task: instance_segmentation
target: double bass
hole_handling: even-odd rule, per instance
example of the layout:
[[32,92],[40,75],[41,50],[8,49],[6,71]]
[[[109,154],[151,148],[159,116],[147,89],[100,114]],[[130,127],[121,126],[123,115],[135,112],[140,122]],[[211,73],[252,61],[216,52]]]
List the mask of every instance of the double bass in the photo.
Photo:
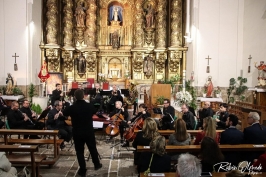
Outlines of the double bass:
[[119,112],[114,115],[110,118],[111,122],[108,126],[107,126],[105,131],[107,135],[114,137],[118,135],[120,133],[119,126],[122,120],[123,121],[124,121],[124,117],[121,113],[121,109]]
[[135,121],[130,125],[132,125],[129,129],[129,130],[124,133],[124,137],[127,141],[131,142],[135,139],[136,135],[135,131],[138,132],[136,131],[142,130],[143,125],[144,123],[144,119],[142,117],[143,114],[140,115],[140,116],[135,119]]

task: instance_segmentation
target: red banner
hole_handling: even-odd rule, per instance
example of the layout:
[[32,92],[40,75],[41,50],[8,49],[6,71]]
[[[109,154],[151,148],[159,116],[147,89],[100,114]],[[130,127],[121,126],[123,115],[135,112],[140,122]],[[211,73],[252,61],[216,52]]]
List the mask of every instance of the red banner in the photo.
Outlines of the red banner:
[[42,80],[40,81],[45,82],[50,76],[48,72],[47,65],[45,61],[44,60],[42,67],[41,65],[41,69],[38,75],[38,77]]

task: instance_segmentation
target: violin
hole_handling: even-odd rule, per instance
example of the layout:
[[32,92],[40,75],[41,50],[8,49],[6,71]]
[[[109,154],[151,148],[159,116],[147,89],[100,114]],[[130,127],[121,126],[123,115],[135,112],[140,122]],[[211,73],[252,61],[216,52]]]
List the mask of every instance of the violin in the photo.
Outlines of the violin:
[[120,108],[119,112],[114,115],[110,118],[111,122],[106,128],[105,131],[107,135],[115,137],[115,136],[119,135],[120,132],[119,127],[120,124],[123,120],[124,122],[124,117],[121,113],[121,109]]

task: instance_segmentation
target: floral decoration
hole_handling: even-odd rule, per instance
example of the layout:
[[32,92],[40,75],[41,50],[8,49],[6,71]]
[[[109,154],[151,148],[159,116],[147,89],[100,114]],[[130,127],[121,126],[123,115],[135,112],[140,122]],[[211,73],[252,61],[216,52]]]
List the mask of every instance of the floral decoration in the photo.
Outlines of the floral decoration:
[[181,91],[176,93],[175,103],[176,103],[180,106],[183,104],[190,104],[193,99],[191,95],[188,91]]
[[98,73],[99,78],[98,79],[99,82],[107,82],[106,77],[105,79],[105,74],[103,73]]

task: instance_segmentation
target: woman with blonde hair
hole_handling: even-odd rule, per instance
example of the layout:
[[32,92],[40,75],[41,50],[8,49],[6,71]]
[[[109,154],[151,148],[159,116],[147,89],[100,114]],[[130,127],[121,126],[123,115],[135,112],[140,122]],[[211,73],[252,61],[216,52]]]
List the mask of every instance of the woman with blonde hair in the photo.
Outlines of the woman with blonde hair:
[[144,172],[144,174],[153,173],[158,173],[169,172],[170,170],[171,164],[171,160],[170,156],[166,154],[165,149],[165,138],[162,136],[156,136],[150,143],[150,148],[151,152],[143,152],[140,157],[138,167],[138,172],[140,173]]
[[[142,131],[138,132],[135,139],[134,140],[132,145],[136,150],[137,148],[137,146],[149,146],[151,140],[160,135],[158,132],[157,124],[153,118],[145,118],[143,126]],[[140,154],[139,152],[134,151],[134,164],[137,165],[139,160]]]
[[213,138],[217,143],[219,143],[219,139],[220,137],[219,133],[216,133],[216,121],[211,117],[207,117],[203,119],[203,131],[198,133],[196,137],[196,139],[194,143],[194,145],[198,145],[200,144],[202,140],[205,136]]

